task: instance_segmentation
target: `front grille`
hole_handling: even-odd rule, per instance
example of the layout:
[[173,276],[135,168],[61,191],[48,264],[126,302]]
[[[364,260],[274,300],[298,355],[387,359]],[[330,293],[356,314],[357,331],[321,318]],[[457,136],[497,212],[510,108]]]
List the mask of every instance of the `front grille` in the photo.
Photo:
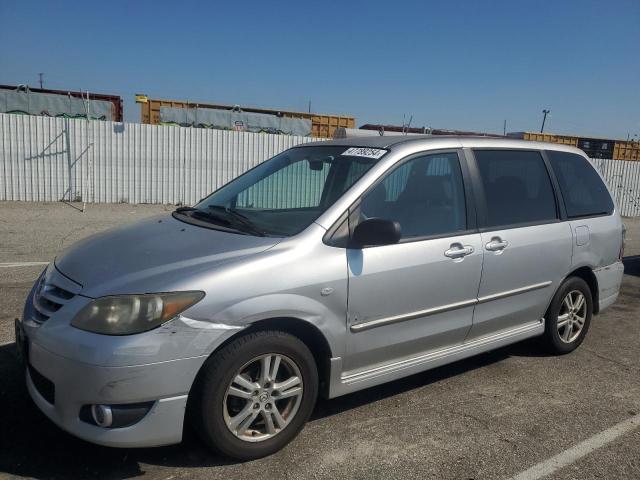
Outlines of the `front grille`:
[[33,384],[38,392],[46,401],[52,405],[54,405],[55,401],[55,387],[54,383],[37,371],[34,367],[29,364],[28,368],[31,379]]
[[56,284],[55,278],[49,278],[54,276],[45,275],[40,280],[33,297],[34,319],[41,323],[46,321],[76,294]]

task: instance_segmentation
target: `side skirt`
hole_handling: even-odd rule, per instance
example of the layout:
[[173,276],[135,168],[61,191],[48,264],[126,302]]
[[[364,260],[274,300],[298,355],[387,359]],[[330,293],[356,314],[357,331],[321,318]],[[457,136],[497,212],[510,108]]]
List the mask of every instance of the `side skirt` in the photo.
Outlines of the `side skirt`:
[[368,369],[351,372],[343,372],[342,367],[342,357],[331,358],[331,378],[329,388],[329,398],[333,398],[411,375],[417,373],[444,365],[533,337],[544,334],[544,318],[521,326],[478,338],[468,342],[453,346],[431,351],[412,357],[385,364]]

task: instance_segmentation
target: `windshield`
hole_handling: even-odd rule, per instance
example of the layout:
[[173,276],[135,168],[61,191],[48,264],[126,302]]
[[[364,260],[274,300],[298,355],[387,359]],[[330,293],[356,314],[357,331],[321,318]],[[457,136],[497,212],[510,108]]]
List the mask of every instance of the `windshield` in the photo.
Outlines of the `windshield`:
[[253,235],[280,236],[289,236],[300,232],[312,223],[374,165],[387,152],[383,150],[328,146],[292,148],[266,161],[227,184],[200,202],[194,207],[182,207],[174,213],[180,219],[207,226]]

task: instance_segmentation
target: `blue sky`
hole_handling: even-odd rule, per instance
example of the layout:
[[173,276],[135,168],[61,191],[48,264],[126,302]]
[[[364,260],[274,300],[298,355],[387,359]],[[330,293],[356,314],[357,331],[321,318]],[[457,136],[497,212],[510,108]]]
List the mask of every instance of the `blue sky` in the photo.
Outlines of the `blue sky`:
[[544,107],[552,110],[545,131],[626,138],[628,132],[640,135],[640,0],[578,1],[501,1],[333,2],[227,1],[223,2],[157,1],[128,1],[92,2],[0,0],[0,83],[37,85],[38,72],[44,72],[45,87],[118,94],[124,97],[126,121],[139,121],[139,109],[132,96],[142,92],[154,97],[304,110],[310,99],[314,112],[352,114],[358,123],[399,123],[413,115],[412,126],[500,132],[506,118],[508,131],[539,130]]

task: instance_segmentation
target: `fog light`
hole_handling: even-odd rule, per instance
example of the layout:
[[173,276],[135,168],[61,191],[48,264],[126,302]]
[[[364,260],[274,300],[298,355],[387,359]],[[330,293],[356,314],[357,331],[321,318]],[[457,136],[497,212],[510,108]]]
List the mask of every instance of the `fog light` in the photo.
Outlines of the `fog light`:
[[98,426],[107,428],[111,426],[113,422],[113,415],[111,407],[107,405],[91,405],[91,411],[92,419]]
[[80,409],[79,416],[81,421],[104,428],[121,428],[133,425],[144,418],[154,405],[154,401],[140,403],[103,405],[97,404],[89,405],[85,405]]

